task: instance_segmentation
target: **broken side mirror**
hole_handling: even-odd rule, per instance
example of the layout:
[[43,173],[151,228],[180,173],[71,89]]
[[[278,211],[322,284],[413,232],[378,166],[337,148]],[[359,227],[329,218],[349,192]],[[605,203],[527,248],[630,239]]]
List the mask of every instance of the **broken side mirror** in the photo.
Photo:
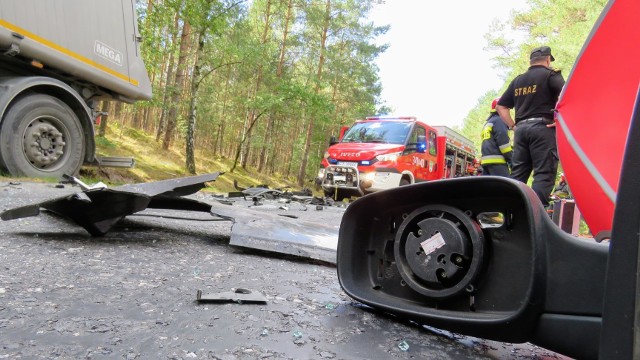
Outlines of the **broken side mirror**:
[[524,184],[498,177],[470,177],[412,185],[372,194],[357,200],[345,211],[340,230],[337,258],[338,277],[345,292],[360,302],[420,323],[468,335],[506,342],[531,342],[551,350],[581,359],[597,357],[601,323],[608,245],[573,237],[563,232],[552,222],[533,191]]

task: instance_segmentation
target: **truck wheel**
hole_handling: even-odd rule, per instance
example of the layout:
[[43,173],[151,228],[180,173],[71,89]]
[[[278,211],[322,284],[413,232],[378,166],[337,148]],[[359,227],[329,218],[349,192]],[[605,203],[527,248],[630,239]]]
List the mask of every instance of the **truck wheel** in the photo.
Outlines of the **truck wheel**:
[[43,177],[51,177],[60,178],[64,174],[74,175],[82,164],[84,156],[84,133],[78,117],[64,102],[51,96],[42,94],[33,94],[21,98],[8,109],[0,126],[0,163],[12,176]]
[[410,180],[406,178],[402,178],[400,181],[399,186],[411,185],[409,184],[411,184]]

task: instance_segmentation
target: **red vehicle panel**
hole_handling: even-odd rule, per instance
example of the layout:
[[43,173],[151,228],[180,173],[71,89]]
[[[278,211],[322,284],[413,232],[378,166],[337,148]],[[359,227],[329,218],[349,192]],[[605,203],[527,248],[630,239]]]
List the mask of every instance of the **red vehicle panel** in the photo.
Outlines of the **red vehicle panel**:
[[[605,9],[605,15],[594,27],[594,31],[583,47],[557,105],[557,127],[558,149],[567,181],[582,213],[594,236],[599,240],[610,237],[624,151],[637,93],[640,74],[638,63],[640,48],[636,45],[640,37],[640,29],[636,24],[636,17],[626,15],[640,13],[640,1],[615,1]],[[615,66],[611,65],[611,58],[617,59]]]

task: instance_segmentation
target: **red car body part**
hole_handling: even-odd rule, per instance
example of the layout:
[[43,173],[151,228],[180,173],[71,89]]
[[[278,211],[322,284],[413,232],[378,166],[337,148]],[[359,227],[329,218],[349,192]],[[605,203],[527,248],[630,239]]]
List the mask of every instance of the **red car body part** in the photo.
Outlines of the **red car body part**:
[[606,15],[601,17],[583,48],[570,75],[557,104],[557,136],[559,156],[569,185],[579,208],[594,237],[599,240],[610,237],[624,151],[640,78],[640,47],[632,44],[640,44],[640,27],[636,25],[637,18],[627,14],[640,14],[640,2],[632,0],[611,2]]

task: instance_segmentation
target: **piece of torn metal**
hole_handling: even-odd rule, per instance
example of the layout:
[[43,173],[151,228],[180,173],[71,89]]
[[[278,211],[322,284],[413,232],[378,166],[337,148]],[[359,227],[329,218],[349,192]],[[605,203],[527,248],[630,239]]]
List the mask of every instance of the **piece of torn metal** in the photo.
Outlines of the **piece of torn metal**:
[[234,302],[240,304],[267,304],[267,298],[259,292],[252,290],[241,288],[237,288],[232,291],[203,295],[201,290],[197,290],[196,299],[199,302],[208,302],[217,303]]
[[[126,216],[150,208],[184,210],[208,212],[211,205],[180,197],[192,194],[205,187],[206,182],[214,181],[221,173],[217,172],[209,174],[153,182],[119,186],[111,189],[103,187],[90,188],[84,185],[85,191],[66,196],[44,201],[39,203],[8,210],[0,214],[1,220],[9,220],[40,215],[40,209],[46,209],[69,219],[73,221],[94,236],[100,236],[106,234],[115,224]],[[72,181],[76,178],[67,177]]]
[[319,260],[334,264],[336,263],[336,253],[338,237],[339,224],[328,225],[324,223],[315,222],[282,216],[277,214],[254,210],[247,208],[213,203],[211,207],[211,213],[216,216],[233,221],[230,240],[231,245],[298,256]]

